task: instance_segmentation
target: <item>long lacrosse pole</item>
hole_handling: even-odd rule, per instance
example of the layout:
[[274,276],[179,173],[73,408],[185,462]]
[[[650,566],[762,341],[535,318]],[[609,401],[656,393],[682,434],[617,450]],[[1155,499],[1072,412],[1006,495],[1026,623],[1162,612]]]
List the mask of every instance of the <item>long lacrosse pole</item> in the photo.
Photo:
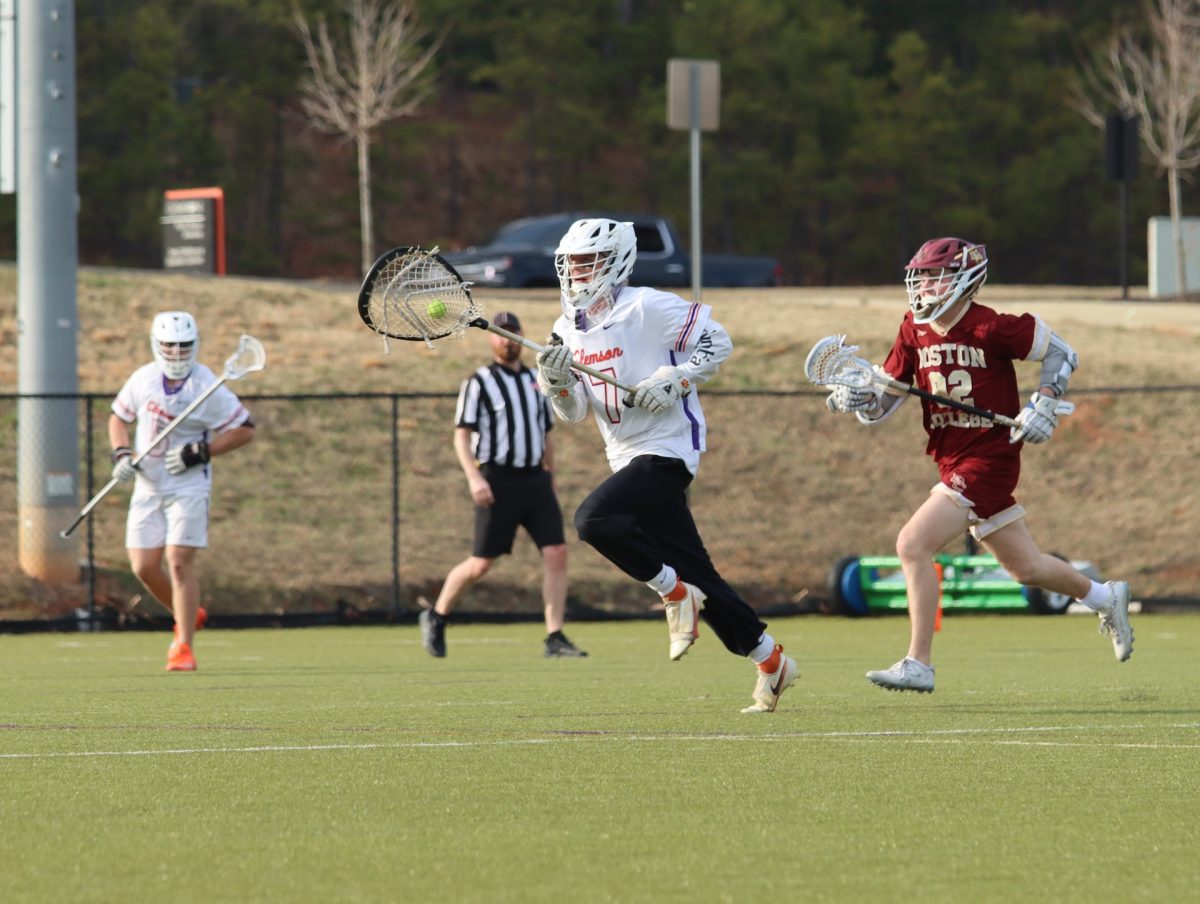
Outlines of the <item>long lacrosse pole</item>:
[[893,379],[875,375],[871,379],[881,385],[916,396],[942,406],[953,408],[976,415],[1007,427],[1017,427],[1022,426],[1015,419],[953,399],[937,395],[924,390],[914,385],[904,383]]
[[[469,325],[488,331],[517,343],[535,353],[539,353],[546,348],[526,338],[497,326],[482,318],[471,320]],[[620,389],[631,395],[635,393],[636,389],[618,381],[610,375],[573,361],[570,368],[580,371]]]
[[[261,362],[240,372],[235,371],[235,362],[243,349],[243,343],[251,342],[251,347],[257,347],[261,356],[261,343],[251,337],[243,336],[239,349],[226,363],[222,373],[219,377],[151,440],[147,447],[132,460],[132,464],[135,468],[139,463],[201,404],[229,379],[236,379],[253,370],[262,370]],[[65,539],[69,536],[97,505],[120,481],[114,477],[85,505],[73,523],[61,532],[60,536]]]

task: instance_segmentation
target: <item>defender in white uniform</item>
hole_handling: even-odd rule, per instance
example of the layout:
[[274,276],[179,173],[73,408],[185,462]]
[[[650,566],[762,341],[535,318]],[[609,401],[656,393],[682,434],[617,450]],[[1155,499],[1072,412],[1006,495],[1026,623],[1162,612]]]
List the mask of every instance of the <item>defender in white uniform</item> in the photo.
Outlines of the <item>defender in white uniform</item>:
[[[210,368],[196,362],[200,336],[194,319],[188,312],[162,312],[153,319],[150,339],[155,361],[136,369],[113,401],[108,433],[113,449],[113,476],[123,481],[136,480],[127,519],[126,543],[133,571],[151,594],[174,611],[176,636],[168,651],[168,671],[193,671],[197,666],[191,649],[200,611],[200,592],[195,563],[197,550],[207,546],[208,511],[211,482],[210,459],[247,444],[255,435],[248,411],[226,384],[217,389],[134,468],[131,460],[173,419],[217,380]],[[136,422],[136,442],[131,444],[130,425]]]
[[[560,419],[579,422],[591,411],[601,431],[613,473],[580,506],[573,520],[580,537],[631,577],[646,583],[663,597],[670,635],[670,659],[679,660],[696,640],[700,615],[733,654],[750,657],[758,666],[758,680],[747,713],[773,712],[783,691],[795,682],[796,664],[770,636],[755,612],[720,576],[710,559],[687,505],[686,489],[696,475],[706,443],[706,424],[695,387],[713,376],[732,349],[732,342],[707,305],[690,303],[672,293],[627,285],[637,253],[633,225],[603,218],[575,221],[556,248],[556,266],[562,292],[563,315],[556,321],[549,347],[538,355],[539,384]],[[572,370],[572,363],[587,365],[637,389],[630,399],[610,384]]]

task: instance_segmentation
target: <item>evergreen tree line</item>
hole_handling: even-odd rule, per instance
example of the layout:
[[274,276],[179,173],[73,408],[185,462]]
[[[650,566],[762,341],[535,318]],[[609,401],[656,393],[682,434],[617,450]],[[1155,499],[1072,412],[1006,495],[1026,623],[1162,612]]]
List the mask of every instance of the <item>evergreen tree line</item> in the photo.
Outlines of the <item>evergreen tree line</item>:
[[[447,37],[437,57],[437,93],[416,117],[393,121],[378,132],[372,159],[376,228],[381,246],[416,244],[453,248],[480,241],[508,219],[566,209],[601,208],[665,214],[687,235],[689,208],[689,135],[666,128],[666,63],[672,57],[717,60],[721,66],[721,128],[702,137],[704,233],[706,251],[776,255],[792,285],[894,283],[915,247],[932,235],[955,234],[988,244],[994,280],[1011,283],[1116,284],[1119,211],[1116,184],[1105,178],[1104,137],[1071,106],[1071,85],[1084,54],[1106,39],[1117,21],[1141,14],[1128,0],[905,0],[417,0],[421,25]],[[312,130],[300,112],[298,86],[306,67],[289,0],[76,0],[76,23],[81,257],[85,263],[157,268],[161,262],[162,192],[169,188],[220,186],[226,191],[229,272],[289,277],[358,276],[358,216],[353,146]],[[1131,187],[1131,281],[1145,281],[1145,218],[1166,213],[1165,183],[1145,164]],[[341,0],[305,0],[299,6],[311,22],[324,16],[335,31],[345,26]],[[15,254],[15,201],[0,197],[0,253]],[[1189,214],[1198,200],[1194,186],[1184,204]]]

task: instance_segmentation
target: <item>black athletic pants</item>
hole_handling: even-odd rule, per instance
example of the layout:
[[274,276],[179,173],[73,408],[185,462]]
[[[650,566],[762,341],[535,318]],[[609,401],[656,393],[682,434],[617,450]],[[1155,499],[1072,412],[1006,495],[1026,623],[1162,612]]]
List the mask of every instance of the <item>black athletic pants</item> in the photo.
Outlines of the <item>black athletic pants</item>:
[[682,580],[699,588],[708,596],[701,616],[730,651],[745,656],[756,646],[766,627],[751,607],[719,576],[704,546],[687,503],[686,490],[693,478],[682,460],[652,455],[637,456],[626,466],[609,477],[584,500],[575,514],[574,523],[580,537],[633,579],[646,583],[658,575],[664,564],[674,568]]

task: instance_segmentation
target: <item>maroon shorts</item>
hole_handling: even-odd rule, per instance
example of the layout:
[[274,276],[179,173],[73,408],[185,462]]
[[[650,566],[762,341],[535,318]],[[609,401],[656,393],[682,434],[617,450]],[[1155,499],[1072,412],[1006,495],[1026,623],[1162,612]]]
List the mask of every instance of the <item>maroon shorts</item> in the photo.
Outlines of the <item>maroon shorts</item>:
[[952,462],[937,462],[942,483],[972,502],[977,518],[985,520],[1015,505],[1014,492],[1019,479],[1020,467],[1019,449],[1014,449],[1012,456],[1002,456],[965,458]]

